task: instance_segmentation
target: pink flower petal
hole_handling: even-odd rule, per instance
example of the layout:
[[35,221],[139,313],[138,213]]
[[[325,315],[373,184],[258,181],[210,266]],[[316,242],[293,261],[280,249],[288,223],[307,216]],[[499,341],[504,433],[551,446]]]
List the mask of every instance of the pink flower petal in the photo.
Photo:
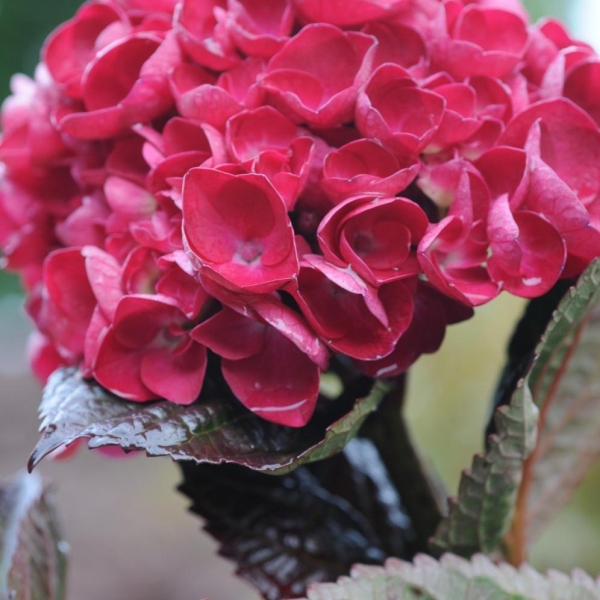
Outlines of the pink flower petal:
[[247,408],[262,418],[275,423],[291,427],[302,427],[308,422],[314,411],[319,391],[319,368],[289,340],[274,329],[268,327],[265,333],[265,344],[262,352],[241,360],[222,359],[222,370],[225,379],[235,395]]

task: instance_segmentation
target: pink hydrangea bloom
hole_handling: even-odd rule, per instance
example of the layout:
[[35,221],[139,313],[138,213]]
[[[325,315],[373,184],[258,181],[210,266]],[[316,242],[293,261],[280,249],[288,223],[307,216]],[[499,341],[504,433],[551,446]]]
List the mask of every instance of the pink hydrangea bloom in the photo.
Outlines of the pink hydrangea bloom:
[[333,354],[343,355],[368,377],[394,377],[404,372],[421,354],[438,350],[447,325],[469,318],[473,308],[506,291],[529,299],[545,293],[561,278],[577,276],[600,251],[600,57],[551,19],[532,26],[518,0],[344,0],[92,0],[48,37],[34,80],[16,75],[1,114],[0,244],[4,267],[20,274],[28,296],[27,309],[37,326],[29,349],[33,368],[42,380],[61,365],[73,365],[122,398],[140,402],[161,398],[184,405],[196,401],[216,367],[242,405],[261,418],[298,428],[309,421],[319,399],[319,381]]

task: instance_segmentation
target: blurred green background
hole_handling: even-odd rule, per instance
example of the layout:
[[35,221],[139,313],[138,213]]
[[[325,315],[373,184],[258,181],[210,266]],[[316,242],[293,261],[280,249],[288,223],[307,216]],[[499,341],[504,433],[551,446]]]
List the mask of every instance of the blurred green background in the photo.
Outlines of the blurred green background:
[[[232,565],[214,557],[214,545],[198,532],[199,522],[184,514],[185,502],[171,491],[178,476],[170,461],[157,459],[111,462],[90,452],[81,452],[71,463],[46,466],[44,471],[58,483],[60,504],[73,550],[71,578],[71,598],[90,600],[109,598],[195,600],[204,595],[220,598],[257,598],[245,585],[231,579]],[[473,454],[482,449],[483,429],[489,415],[490,401],[503,360],[507,341],[524,305],[522,301],[505,295],[479,310],[473,320],[451,328],[440,353],[422,358],[413,370],[409,384],[408,417],[420,449],[431,461],[453,494],[456,490],[461,470],[469,465]],[[28,327],[21,310],[16,278],[0,273],[0,364],[0,393],[3,404],[0,426],[0,477],[23,465],[35,439],[36,411],[39,395],[22,359]],[[577,493],[575,499],[534,546],[531,559],[536,567],[568,570],[579,565],[595,576],[600,570],[600,469],[594,471]],[[44,37],[57,24],[73,15],[79,0],[25,0],[21,2],[0,0],[0,98],[8,95],[10,74],[21,71],[32,75]],[[534,21],[545,13],[563,18],[588,42],[600,44],[600,0],[531,0],[526,3]]]

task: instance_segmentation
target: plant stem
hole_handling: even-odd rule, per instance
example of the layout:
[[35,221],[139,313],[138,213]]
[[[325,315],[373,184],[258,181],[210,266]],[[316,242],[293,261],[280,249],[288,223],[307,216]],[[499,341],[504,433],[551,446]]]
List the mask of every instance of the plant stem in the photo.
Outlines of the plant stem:
[[428,540],[434,533],[443,515],[445,509],[446,495],[427,472],[420,457],[413,444],[402,413],[405,383],[403,376],[385,397],[377,411],[368,419],[361,431],[361,436],[369,438],[376,446],[394,484],[412,521],[416,536],[413,545],[414,552],[426,552],[428,548]]

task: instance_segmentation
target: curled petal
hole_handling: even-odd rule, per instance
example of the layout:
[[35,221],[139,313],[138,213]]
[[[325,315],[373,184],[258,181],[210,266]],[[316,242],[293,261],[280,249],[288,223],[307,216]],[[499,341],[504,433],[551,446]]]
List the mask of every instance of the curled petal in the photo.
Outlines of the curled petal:
[[380,144],[373,140],[363,138],[347,144],[327,154],[323,163],[322,178],[322,184],[327,194],[333,201],[338,202],[349,197],[367,193],[388,196],[392,196],[404,190],[415,178],[419,169],[419,163],[417,157],[411,154],[394,154]]
[[206,367],[206,349],[193,341],[182,327],[185,317],[169,298],[154,296],[132,295],[123,297],[117,306],[113,324],[101,339],[92,367],[93,375],[100,384],[124,398],[140,402],[163,397],[178,404],[189,404],[197,398],[201,389]]
[[[386,325],[372,311],[377,306],[371,294],[348,291],[332,281],[327,275],[314,267],[306,265],[302,267],[298,279],[298,288],[292,292],[308,322],[327,344],[331,349],[362,360],[376,360],[390,353],[401,335],[407,328],[412,317],[413,306],[411,289],[403,281],[392,282],[377,289],[377,301],[385,313]],[[365,303],[369,298],[370,306]]]
[[418,253],[419,262],[430,283],[446,295],[470,306],[477,306],[488,302],[500,293],[500,285],[492,280],[485,265],[488,243],[480,234],[481,226],[474,228],[466,227],[464,222],[460,217],[453,215],[447,217],[432,227],[423,238],[419,246]]
[[107,139],[137,123],[150,121],[169,109],[174,103],[169,89],[168,74],[173,67],[181,62],[181,53],[174,37],[168,33],[164,41],[152,34],[137,34],[110,45],[98,54],[87,70],[83,82],[83,98],[87,112],[70,112],[60,120],[61,131],[80,139]]
[[121,282],[121,270],[120,266],[112,256],[100,249],[95,247],[88,246],[83,248],[81,252],[85,259],[85,266],[88,279],[97,301],[102,310],[107,318],[112,321],[119,301],[123,294]]
[[231,34],[238,47],[247,55],[268,58],[275,54],[285,43],[291,34],[294,23],[294,14],[290,0],[264,0],[257,2],[250,0],[228,0],[229,13],[231,20]]
[[498,144],[524,148],[532,125],[539,120],[541,134],[539,142],[539,155],[575,192],[584,205],[592,204],[600,195],[600,130],[588,114],[565,98],[535,103],[510,121]]
[[174,28],[179,42],[187,54],[197,63],[210,69],[218,71],[231,68],[241,60],[240,56],[235,52],[235,48],[226,23],[227,15],[225,8],[226,0],[184,0],[178,7],[174,21]]
[[249,319],[225,306],[221,311],[194,328],[191,333],[191,337],[196,341],[202,344],[220,356],[232,360],[238,360],[259,354],[264,346],[264,326],[260,322]]
[[111,24],[120,23],[123,35],[128,31],[128,20],[124,13],[116,3],[100,2],[91,2],[81,7],[74,18],[63,24],[50,35],[43,48],[43,58],[53,78],[61,87],[66,94],[74,98],[81,98],[83,93],[82,86],[82,80],[86,66],[90,63],[101,48],[101,36]]
[[204,379],[207,362],[206,348],[196,343],[190,343],[188,347],[177,352],[166,352],[161,349],[151,350],[143,356],[140,366],[140,376],[143,383],[159,398],[164,398],[178,404],[187,405],[198,399]]
[[413,318],[409,327],[399,340],[391,354],[377,361],[355,361],[361,370],[368,375],[375,378],[382,378],[395,377],[405,372],[421,355],[436,352],[444,340],[446,325],[468,319],[473,315],[473,309],[445,296],[426,284],[420,282],[415,298],[415,304]]
[[441,122],[445,105],[444,99],[438,94],[418,87],[403,68],[393,64],[385,64],[378,68],[358,97],[355,116],[357,128],[366,137],[372,137],[400,152],[420,153],[427,145]]
[[452,28],[452,38],[440,46],[440,54],[437,58],[441,63],[441,67],[447,70],[458,80],[474,75],[487,75],[498,78],[503,78],[514,68],[524,55],[528,39],[527,24],[521,15],[501,8],[491,8],[470,4],[461,11]]
[[84,340],[96,302],[86,271],[84,257],[78,247],[53,251],[44,262],[43,280],[45,292],[40,312],[36,320],[41,330],[51,339],[60,355],[70,363],[80,360],[83,354]]
[[544,294],[556,283],[563,269],[566,258],[566,248],[563,239],[553,226],[541,216],[528,211],[520,211],[512,216],[506,199],[500,198],[495,201],[491,212],[488,233],[490,241],[491,255],[488,260],[488,270],[492,278],[504,289],[516,295],[527,298],[532,298]]
[[342,264],[347,263],[366,281],[372,285],[378,286],[385,282],[414,275],[419,272],[417,260],[411,248],[416,247],[425,233],[428,223],[426,215],[418,205],[410,200],[402,198],[386,198],[354,197],[340,204],[326,215],[318,229],[318,239],[326,258]]
[[[269,61],[266,71],[260,80],[270,99],[270,103],[298,122],[305,122],[318,127],[332,127],[351,120],[359,86],[364,82],[369,73],[375,41],[372,37],[356,32],[344,32],[328,24],[313,24],[305,27],[295,36]],[[322,55],[327,55],[329,60],[322,60]]]

